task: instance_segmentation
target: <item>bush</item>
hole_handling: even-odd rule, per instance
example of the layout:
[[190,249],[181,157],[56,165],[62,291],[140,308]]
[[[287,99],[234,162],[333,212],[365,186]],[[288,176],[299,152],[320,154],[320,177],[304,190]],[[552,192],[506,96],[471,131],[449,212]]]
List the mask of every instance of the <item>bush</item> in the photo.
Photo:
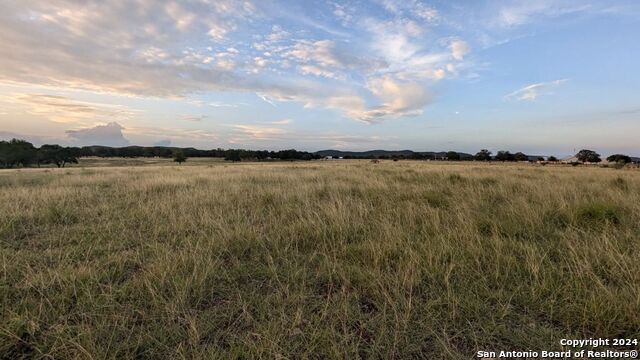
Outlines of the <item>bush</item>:
[[173,156],[173,160],[179,164],[180,164],[186,161],[187,159],[183,151],[179,150],[178,150],[174,152]]
[[621,211],[617,206],[601,203],[595,203],[593,204],[585,205],[577,209],[576,215],[578,222],[583,225],[605,225],[612,224],[616,225],[620,223],[622,219]]

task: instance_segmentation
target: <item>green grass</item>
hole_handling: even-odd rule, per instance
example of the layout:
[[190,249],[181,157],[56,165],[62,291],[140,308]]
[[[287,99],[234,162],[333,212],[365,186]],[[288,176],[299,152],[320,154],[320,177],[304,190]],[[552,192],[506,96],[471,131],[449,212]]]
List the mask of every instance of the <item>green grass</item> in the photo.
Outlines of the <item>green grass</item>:
[[445,165],[409,161],[391,162],[339,161],[302,163],[230,164],[212,162],[209,166],[165,166],[18,170],[0,171],[0,358],[331,358],[471,358],[476,350],[560,350],[560,338],[639,338],[640,329],[640,172],[632,170],[512,165]]

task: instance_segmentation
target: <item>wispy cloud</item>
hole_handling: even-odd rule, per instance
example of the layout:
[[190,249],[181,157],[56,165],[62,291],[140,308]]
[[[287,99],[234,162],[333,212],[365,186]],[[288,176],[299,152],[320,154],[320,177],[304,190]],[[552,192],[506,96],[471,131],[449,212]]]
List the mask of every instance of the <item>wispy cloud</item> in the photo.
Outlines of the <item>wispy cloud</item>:
[[552,18],[569,14],[589,11],[593,9],[593,6],[582,1],[568,0],[539,0],[535,1],[515,1],[507,2],[499,9],[497,21],[499,25],[509,27],[524,25],[541,19]]
[[271,121],[270,124],[277,125],[288,125],[294,122],[290,119],[283,119],[281,120],[275,121]]
[[183,115],[181,118],[182,120],[187,121],[196,122],[200,122],[207,119],[209,117],[206,115]]
[[508,100],[531,101],[536,100],[539,96],[545,94],[550,94],[549,89],[557,87],[569,80],[567,79],[562,79],[553,81],[531,84],[526,86],[511,93],[506,95],[504,99]]
[[125,106],[84,101],[73,99],[65,96],[46,94],[27,94],[13,93],[6,95],[0,95],[0,101],[9,104],[21,107],[25,112],[34,115],[41,116],[51,121],[61,123],[84,124],[93,124],[97,122],[118,120],[120,121],[130,119],[140,115],[141,111],[129,108]]

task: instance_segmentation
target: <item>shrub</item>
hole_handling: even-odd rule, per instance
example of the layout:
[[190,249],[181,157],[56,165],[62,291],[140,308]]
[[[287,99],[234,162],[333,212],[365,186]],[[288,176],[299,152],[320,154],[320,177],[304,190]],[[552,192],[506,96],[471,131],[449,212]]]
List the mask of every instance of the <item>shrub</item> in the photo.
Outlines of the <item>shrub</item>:
[[173,156],[173,160],[179,164],[180,164],[186,161],[187,159],[183,151],[179,150],[178,150],[174,152]]
[[595,203],[593,204],[585,205],[577,209],[576,215],[578,222],[584,225],[598,225],[619,224],[622,219],[621,209],[613,205],[602,203]]

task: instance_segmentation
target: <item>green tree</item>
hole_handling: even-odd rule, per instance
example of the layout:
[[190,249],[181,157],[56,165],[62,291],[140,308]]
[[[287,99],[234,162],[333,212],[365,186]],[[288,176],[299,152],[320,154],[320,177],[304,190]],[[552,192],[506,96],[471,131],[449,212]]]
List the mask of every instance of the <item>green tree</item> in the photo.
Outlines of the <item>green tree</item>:
[[38,165],[43,164],[55,164],[59,168],[64,168],[66,164],[73,163],[78,163],[78,160],[73,151],[69,148],[58,145],[52,145],[46,144],[41,146],[38,152],[37,161],[38,159]]
[[460,154],[454,151],[448,151],[446,155],[448,160],[453,161],[459,161],[460,159]]
[[514,160],[514,156],[508,151],[498,151],[498,152],[495,157],[496,160],[501,161],[512,161]]
[[631,158],[629,156],[621,154],[615,154],[610,156],[605,159],[609,162],[615,162],[622,163],[626,164],[631,162]]
[[176,150],[173,154],[173,161],[178,163],[179,165],[187,160],[187,158],[182,150]]
[[238,162],[242,161],[241,160],[240,152],[236,150],[228,150],[226,155],[225,158],[226,161]]
[[492,152],[486,149],[482,149],[474,156],[475,160],[482,161],[490,161],[491,159]]
[[514,154],[514,157],[515,161],[528,161],[528,156],[525,154],[521,152],[518,152]]
[[556,162],[559,160],[554,156],[549,156],[548,159],[549,162]]
[[9,141],[0,141],[0,166],[3,167],[8,168],[16,166],[21,166],[26,167],[36,162],[37,158],[37,151],[33,144],[24,140],[13,139]]
[[576,155],[577,159],[582,162],[598,163],[602,161],[599,154],[594,151],[586,149],[584,149],[579,151]]

